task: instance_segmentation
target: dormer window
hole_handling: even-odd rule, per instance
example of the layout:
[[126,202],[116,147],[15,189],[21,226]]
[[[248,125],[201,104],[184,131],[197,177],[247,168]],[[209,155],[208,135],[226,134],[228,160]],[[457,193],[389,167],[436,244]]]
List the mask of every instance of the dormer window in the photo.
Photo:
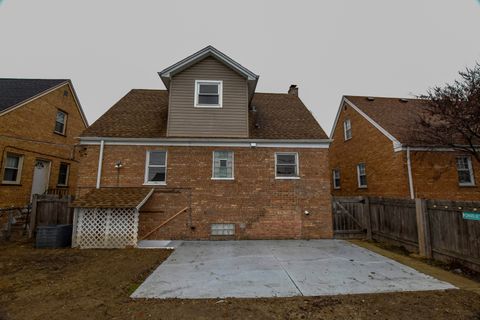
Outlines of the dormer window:
[[213,80],[195,80],[195,102],[194,107],[205,107],[222,108],[222,92],[223,94],[222,85],[222,81]]

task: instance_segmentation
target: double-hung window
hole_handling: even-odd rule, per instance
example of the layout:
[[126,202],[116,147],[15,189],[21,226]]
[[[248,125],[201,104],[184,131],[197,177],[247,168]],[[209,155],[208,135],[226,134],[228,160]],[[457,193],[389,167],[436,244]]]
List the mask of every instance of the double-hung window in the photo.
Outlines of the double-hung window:
[[456,162],[459,182],[460,187],[461,186],[474,186],[475,184],[472,164],[471,159],[470,157],[466,156],[460,156],[462,157],[457,157]]
[[7,184],[19,184],[20,182],[21,172],[23,160],[23,156],[9,153],[7,153],[4,159],[4,167],[2,183]]
[[215,80],[195,80],[195,96],[194,107],[207,107],[222,108],[223,93],[223,82]]
[[69,167],[69,164],[65,163],[61,163],[59,169],[58,179],[57,184],[59,186],[68,186]]
[[351,121],[350,119],[346,119],[344,122],[344,140],[346,141],[352,138],[352,132]]
[[145,180],[145,184],[166,184],[167,157],[167,151],[147,151],[146,161]]
[[298,153],[275,153],[275,177],[278,179],[294,179],[299,178],[298,160]]
[[229,151],[213,151],[213,158],[212,179],[217,179],[234,180],[234,153]]
[[54,132],[57,133],[64,135],[66,131],[66,127],[67,115],[65,112],[58,110],[56,116],[56,118]]
[[333,185],[334,189],[340,189],[340,170],[338,169],[334,169],[332,173],[333,177]]
[[357,165],[357,169],[358,187],[361,188],[367,188],[367,181],[366,168],[365,163],[360,163]]

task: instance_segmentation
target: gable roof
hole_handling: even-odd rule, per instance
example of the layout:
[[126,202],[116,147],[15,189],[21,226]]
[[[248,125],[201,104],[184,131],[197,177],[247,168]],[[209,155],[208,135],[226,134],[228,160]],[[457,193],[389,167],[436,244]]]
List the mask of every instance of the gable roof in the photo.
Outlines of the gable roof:
[[64,85],[68,84],[73,94],[76,103],[79,109],[82,119],[86,127],[88,123],[73,86],[70,80],[66,79],[28,79],[0,78],[0,115],[6,113],[58,88]]
[[[152,90],[134,89],[129,92],[88,128],[82,133],[81,137],[105,137],[128,138],[167,138],[166,134],[168,110],[168,92],[164,90]],[[252,101],[255,111],[249,110],[249,139],[283,139],[287,140],[314,139],[328,139],[328,137],[310,112],[305,106],[298,96],[289,94],[255,93]]]
[[422,135],[422,128],[419,124],[421,114],[426,105],[426,101],[422,99],[399,98],[389,97],[353,96],[343,96],[330,137],[333,137],[333,133],[337,125],[339,115],[345,103],[350,106],[363,116],[368,121],[379,130],[393,142],[395,146],[399,147],[402,145],[415,146],[419,145],[418,135]]

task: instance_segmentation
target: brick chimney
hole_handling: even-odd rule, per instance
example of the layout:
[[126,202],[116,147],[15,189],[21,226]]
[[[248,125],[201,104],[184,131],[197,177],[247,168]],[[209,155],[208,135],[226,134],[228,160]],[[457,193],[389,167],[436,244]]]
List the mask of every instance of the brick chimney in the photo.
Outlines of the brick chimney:
[[298,85],[293,84],[289,86],[288,94],[289,94],[293,95],[298,96],[298,90],[299,90],[297,86]]

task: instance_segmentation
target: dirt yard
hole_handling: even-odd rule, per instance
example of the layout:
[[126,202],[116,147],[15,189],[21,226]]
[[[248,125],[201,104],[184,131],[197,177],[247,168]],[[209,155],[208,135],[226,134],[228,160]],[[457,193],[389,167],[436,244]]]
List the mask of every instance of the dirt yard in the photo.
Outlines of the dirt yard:
[[0,245],[0,319],[203,319],[373,319],[480,319],[480,302],[479,295],[468,291],[456,290],[441,292],[421,292],[323,297],[306,297],[266,299],[186,300],[133,300],[128,297],[148,274],[171,253],[167,250],[75,250],[71,249],[59,250],[35,250],[30,244]]

